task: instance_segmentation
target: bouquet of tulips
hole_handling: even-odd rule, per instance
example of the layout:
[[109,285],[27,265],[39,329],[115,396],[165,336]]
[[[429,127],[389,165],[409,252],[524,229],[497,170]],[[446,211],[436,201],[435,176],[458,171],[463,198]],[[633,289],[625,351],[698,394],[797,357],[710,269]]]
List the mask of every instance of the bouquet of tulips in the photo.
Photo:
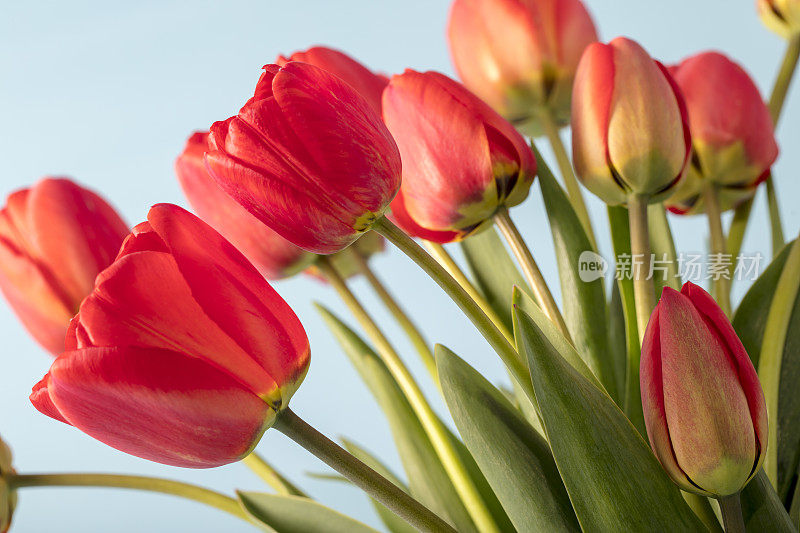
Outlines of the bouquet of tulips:
[[[33,474],[15,471],[10,448],[0,441],[0,532],[9,529],[17,500],[31,486],[105,486],[155,491],[197,500],[273,532],[366,532],[375,530],[316,501],[253,451],[266,430],[280,431],[369,495],[386,530],[438,532],[797,531],[800,520],[800,401],[800,239],[784,243],[771,167],[779,155],[774,132],[800,52],[800,1],[758,0],[762,19],[788,39],[787,52],[767,104],[744,68],[721,53],[703,52],[666,67],[627,37],[599,44],[592,19],[580,0],[454,0],[447,35],[460,82],[436,72],[407,71],[387,79],[333,48],[315,47],[269,63],[239,113],[191,135],[174,168],[194,214],[173,204],[157,204],[131,231],[105,199],[67,179],[48,178],[10,195],[0,215],[0,289],[30,334],[56,358],[29,398],[38,411],[119,450],[154,462],[189,468],[210,468],[244,460],[273,490],[232,495],[165,479],[109,474]],[[304,271],[322,279],[337,292],[360,327],[357,332],[323,306],[318,309],[388,420],[405,475],[394,475],[377,455],[345,440],[340,447],[289,408],[310,366],[310,343],[299,318],[268,282]],[[430,344],[368,264],[387,242],[409,256],[453,300],[508,370],[508,384],[492,383],[445,346]],[[730,296],[753,200],[760,188],[769,200],[774,257],[734,310]],[[558,262],[561,302],[556,300],[509,211],[523,203],[533,185],[541,190]],[[686,280],[672,238],[667,210],[677,216],[702,215],[708,219],[710,293]],[[401,355],[350,287],[349,277],[363,274],[419,353]],[[584,198],[587,191],[605,201],[617,275],[610,285]],[[442,420],[406,363],[417,355],[433,378],[453,420]],[[536,148],[548,142],[555,157],[552,169]],[[570,125],[572,155],[562,145],[561,129]],[[727,230],[720,214],[735,212]]]

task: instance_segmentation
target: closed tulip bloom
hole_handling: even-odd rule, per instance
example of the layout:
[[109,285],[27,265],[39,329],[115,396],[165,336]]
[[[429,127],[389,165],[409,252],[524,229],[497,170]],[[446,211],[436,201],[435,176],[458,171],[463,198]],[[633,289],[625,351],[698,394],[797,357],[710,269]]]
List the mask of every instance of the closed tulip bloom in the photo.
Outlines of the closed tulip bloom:
[[596,43],[589,46],[582,57],[575,80],[572,107],[572,133],[574,162],[576,174],[589,190],[610,205],[623,204],[631,194],[649,197],[650,201],[657,201],[667,197],[683,175],[692,148],[685,107],[679,91],[664,66],[653,60],[640,45],[626,38],[618,38],[607,44]]
[[372,224],[383,215],[400,186],[401,166],[397,146],[377,113],[353,87],[327,71],[306,63],[290,62],[283,66],[267,65],[254,94],[236,116],[212,126],[206,159],[209,171],[220,186],[252,214],[292,243],[313,253],[330,254],[346,247],[371,228]]
[[178,179],[185,194],[196,214],[219,232],[231,243],[239,249],[267,279],[274,280],[291,276],[301,271],[313,262],[317,256],[298,247],[282,237],[255,217],[219,187],[207,171],[204,158],[207,148],[208,132],[196,132],[189,139],[183,152],[176,160],[175,167]]
[[381,99],[382,93],[388,82],[388,77],[374,73],[363,65],[346,54],[331,48],[316,46],[305,51],[295,52],[290,57],[280,56],[276,59],[276,64],[283,66],[292,61],[307,63],[321,68],[333,74],[349,84],[361,94],[377,113],[381,113]]
[[0,288],[19,318],[35,340],[55,356],[64,350],[64,339],[70,319],[75,315],[81,302],[91,292],[96,275],[112,262],[129,230],[113,208],[98,195],[66,179],[45,178],[30,188],[15,192],[8,197],[6,206],[0,211]]
[[152,207],[147,220],[132,230],[115,262],[98,276],[96,285],[71,324],[65,352],[55,360],[45,378],[35,386],[30,399],[39,411],[72,426],[121,451],[160,463],[191,468],[212,467],[234,462],[248,455],[302,382],[309,365],[309,341],[296,315],[240,252],[200,219],[177,206],[162,204]]
[[767,416],[765,402],[756,372],[742,344],[725,315],[708,293],[692,283],[686,283],[679,292],[666,287],[649,321],[642,347],[640,376],[643,408],[647,432],[653,450],[670,477],[684,490],[708,496],[719,497],[734,494],[741,490],[760,468],[767,447]]
[[509,120],[522,125],[526,131],[538,134],[541,128],[536,118],[544,112],[550,114],[559,125],[567,125],[569,121],[572,86],[578,63],[585,48],[598,39],[592,19],[580,0],[455,0],[451,7],[448,30],[451,55],[459,76],[466,86]]
[[457,82],[437,72],[420,73],[408,69],[404,74],[393,77],[383,96],[384,119],[399,147],[403,162],[402,201],[407,213],[416,224],[428,230],[457,233],[461,239],[491,225],[498,209],[519,204],[526,198],[536,173],[536,161],[527,143],[511,124]]
[[412,237],[419,238],[439,244],[443,244],[455,241],[459,238],[459,233],[454,231],[437,231],[427,229],[417,224],[406,209],[401,186],[401,189],[391,204],[391,212],[388,218],[405,232]]
[[758,185],[768,176],[770,167],[776,160],[778,152],[770,113],[756,85],[741,67],[720,53],[706,52],[691,57],[671,69],[674,78],[683,93],[687,107],[694,154],[686,176],[678,185],[666,204],[676,213],[698,213],[703,211],[702,189],[709,180],[715,185],[721,209],[730,209],[753,195]]
[[766,26],[773,31],[782,36],[788,38],[800,34],[800,1],[796,0],[756,0],[756,3],[759,15]]

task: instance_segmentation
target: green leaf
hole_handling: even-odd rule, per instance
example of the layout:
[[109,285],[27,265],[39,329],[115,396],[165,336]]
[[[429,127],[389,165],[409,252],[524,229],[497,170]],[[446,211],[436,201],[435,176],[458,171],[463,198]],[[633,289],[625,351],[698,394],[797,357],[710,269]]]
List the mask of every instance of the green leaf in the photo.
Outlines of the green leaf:
[[579,276],[580,263],[587,260],[582,255],[595,253],[582,225],[568,198],[546,166],[539,165],[539,181],[552,232],[561,284],[564,318],[574,342],[575,348],[612,397],[620,401],[622,387],[618,387],[614,359],[609,353],[608,325],[605,294],[602,277],[589,281],[583,281]]
[[663,203],[656,203],[648,205],[648,221],[651,247],[651,251],[657,263],[654,263],[654,272],[653,277],[657,296],[661,294],[663,288],[667,286],[679,291],[682,284],[676,250],[668,218]]
[[518,310],[515,316],[519,326],[521,352],[528,358],[531,370],[533,387],[556,463],[583,531],[672,531],[677,532],[706,530],[684,501],[677,488],[666,475],[650,449],[633,426],[607,394],[595,386],[571,365],[528,315]]
[[618,384],[624,384],[626,378],[627,356],[627,342],[624,311],[621,295],[619,288],[619,284],[615,282],[612,285],[612,290],[610,300],[608,306],[609,328],[609,339],[610,353],[614,363],[615,372]]
[[440,381],[446,401],[460,434],[501,502],[517,531],[579,531],[579,526],[546,441],[533,429],[503,395],[475,370],[445,347],[436,345],[436,358]]
[[522,287],[527,293],[531,294],[529,287],[510,256],[496,230],[492,227],[476,235],[471,236],[460,243],[475,285],[481,292],[509,332],[512,330],[511,299],[512,295],[511,291],[514,286]]
[[322,316],[356,369],[369,388],[386,417],[409,483],[410,493],[433,512],[451,523],[460,531],[475,531],[475,527],[466,509],[427,435],[405,396],[384,363],[366,343],[339,319],[321,305],[317,305]]
[[753,533],[769,532],[782,533],[797,532],[797,531],[779,498],[762,469],[741,492],[742,511],[747,531]]
[[238,499],[244,509],[250,516],[268,526],[278,533],[306,533],[318,531],[324,531],[328,533],[378,533],[374,529],[360,522],[307,498],[300,497],[251,492],[237,492]]

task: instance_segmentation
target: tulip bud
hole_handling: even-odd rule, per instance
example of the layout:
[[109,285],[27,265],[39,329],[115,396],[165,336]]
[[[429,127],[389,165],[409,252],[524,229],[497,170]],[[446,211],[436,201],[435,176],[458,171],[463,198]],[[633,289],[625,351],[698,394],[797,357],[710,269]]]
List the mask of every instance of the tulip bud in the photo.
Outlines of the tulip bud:
[[96,275],[113,261],[129,229],[112,207],[96,194],[66,179],[45,178],[30,188],[17,191],[8,197],[7,204],[0,212],[0,289],[24,325],[37,342],[56,356],[64,350],[64,339],[70,319],[76,314],[81,301],[91,292]]
[[753,195],[758,185],[768,176],[770,167],[776,160],[778,153],[770,112],[763,100],[756,85],[741,67],[723,55],[715,52],[705,52],[688,58],[670,70],[684,97],[688,113],[694,156],[685,176],[676,187],[673,194],[666,202],[670,210],[684,215],[704,212],[703,188],[709,181],[715,185],[722,210],[730,209]]
[[208,169],[221,188],[253,215],[292,243],[313,253],[330,254],[345,248],[370,229],[374,222],[383,216],[400,185],[401,164],[397,147],[379,115],[355,89],[334,75],[310,64],[292,61],[282,67],[267,65],[254,94],[236,116],[212,126],[206,158]]
[[12,455],[10,450],[3,440],[0,438],[0,533],[6,533],[10,527],[13,514],[17,500],[16,491],[12,490],[8,482],[7,477],[14,474],[14,470],[12,467]]
[[683,175],[691,150],[691,141],[683,99],[671,76],[661,64],[653,60],[641,46],[627,38],[617,38],[608,44],[594,43],[587,48],[579,65],[574,87],[572,107],[572,136],[575,173],[589,190],[610,205],[624,204],[631,194],[648,197],[651,203],[665,198]]
[[540,116],[546,112],[560,125],[568,125],[573,81],[578,63],[585,48],[598,38],[590,15],[580,0],[455,0],[450,11],[448,33],[451,55],[458,74],[465,86],[488,103],[502,115],[533,135],[541,134]]
[[291,276],[301,271],[312,263],[318,256],[296,246],[262,223],[218,186],[206,169],[204,158],[207,148],[208,132],[196,132],[189,139],[183,152],[176,160],[175,167],[178,178],[184,192],[196,214],[219,232],[251,261],[267,279],[274,280]]
[[441,244],[452,242],[459,238],[459,233],[452,231],[436,231],[427,229],[419,225],[411,216],[405,206],[405,201],[403,197],[402,187],[391,204],[391,211],[389,218],[399,227],[410,236]]
[[758,12],[763,22],[769,29],[786,38],[790,38],[800,34],[800,1],[796,0],[756,0]]
[[461,239],[490,226],[498,209],[519,204],[526,198],[536,173],[536,161],[528,145],[514,127],[483,102],[452,79],[435,72],[420,73],[408,69],[404,74],[392,77],[383,97],[384,119],[399,147],[403,162],[402,183],[402,201],[407,213],[416,224],[428,230],[443,232],[456,232]]
[[30,399],[38,411],[68,424],[121,451],[164,464],[196,468],[212,467],[234,462],[248,455],[302,382],[309,365],[309,341],[296,315],[240,252],[200,219],[176,206],[161,203],[150,210],[148,221],[135,227],[114,263],[99,275],[93,292],[84,300],[68,331],[66,351],[54,361],[48,374],[34,388]]
[[707,496],[720,497],[734,494],[741,490],[760,468],[767,447],[767,415],[764,397],[754,368],[742,344],[727,318],[708,293],[692,283],[686,283],[679,292],[666,287],[649,321],[642,345],[640,375],[643,409],[647,432],[653,450],[667,473],[682,489]]
[[310,64],[321,68],[338,77],[349,84],[361,94],[377,113],[381,113],[381,99],[382,93],[388,82],[386,76],[373,73],[360,63],[342,52],[326,47],[312,47],[305,51],[293,53],[290,57],[279,56],[275,63],[282,67],[291,61],[296,61]]

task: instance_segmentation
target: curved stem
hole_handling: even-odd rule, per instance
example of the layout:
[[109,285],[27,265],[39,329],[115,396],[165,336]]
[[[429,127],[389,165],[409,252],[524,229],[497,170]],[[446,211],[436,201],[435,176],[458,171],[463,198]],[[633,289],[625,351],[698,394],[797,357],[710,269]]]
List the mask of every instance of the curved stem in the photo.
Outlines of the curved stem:
[[27,487],[108,487],[140,490],[172,495],[202,503],[226,512],[243,520],[252,522],[237,500],[223,494],[198,486],[172,480],[139,476],[108,474],[78,473],[65,473],[61,474],[16,474],[8,477],[9,485],[16,489]]
[[[721,264],[726,264],[725,259],[727,255],[725,238],[721,221],[721,213],[717,190],[713,183],[709,182],[704,185],[703,193],[706,212],[708,219],[712,254],[718,257]],[[712,292],[715,299],[725,314],[730,318],[732,312],[730,298],[730,280],[727,267],[724,271],[718,272],[716,277],[712,278]]]
[[771,177],[765,182],[768,205],[772,245],[772,251],[773,259],[781,250],[785,243],[784,233],[783,232],[780,211],[777,199],[777,194],[775,188],[774,180]]
[[501,331],[459,283],[435,260],[410,237],[386,218],[382,217],[374,224],[373,229],[385,237],[421,267],[452,299],[486,339],[508,368],[515,379],[523,389],[531,400],[535,401],[530,377],[527,366],[515,349]]
[[503,334],[510,344],[514,342],[513,336],[504,325],[502,320],[497,314],[489,303],[470,280],[444,247],[440,244],[427,241],[423,241],[423,245],[430,255],[438,261],[478,305],[481,309],[492,321],[495,325]]
[[724,529],[726,533],[746,533],[742,512],[740,496],[737,493],[729,496],[719,498],[718,500],[723,521]]
[[483,532],[493,532],[498,531],[491,514],[461,459],[446,428],[431,407],[420,388],[396,351],[384,334],[352,292],[326,256],[322,256],[318,266],[331,285],[337,292],[375,346],[376,350],[408,400],[429,438],[441,462],[479,530]]
[[314,455],[417,529],[424,532],[439,533],[456,533],[453,528],[419,502],[304,421],[288,408],[280,412],[274,425],[275,428]]
[[506,208],[501,208],[495,216],[495,222],[506,240],[519,263],[525,277],[530,285],[536,299],[546,315],[561,331],[565,338],[572,342],[571,337],[565,322],[548,286],[519,230],[513,222]]
[[[648,198],[632,194],[629,198],[627,203],[631,237],[631,252],[633,267],[633,281],[639,339],[641,344],[651,314],[656,304],[654,286],[651,274],[652,255],[650,245],[647,211]],[[638,257],[642,262],[637,262]],[[638,367],[635,374],[638,375]]]
[[253,452],[240,461],[244,464],[279,494],[304,497],[308,498],[308,495],[279,473],[261,456],[255,452]]
[[376,275],[363,255],[356,250],[352,250],[352,255],[360,271],[365,277],[375,292],[406,334],[422,360],[427,369],[436,382],[438,381],[436,365],[434,355],[427,342],[418,328]]
[[783,107],[787,93],[795,72],[796,66],[800,57],[800,35],[795,35],[788,41],[786,51],[779,71],[773,86],[768,105],[772,117],[773,123],[777,126]]
[[566,150],[554,120],[549,112],[542,112],[541,121],[557,161],[569,198],[594,250],[598,250],[591,222],[581,189],[573,169],[570,158]]
[[734,260],[738,257],[740,252],[754,200],[754,197],[751,197],[735,209],[734,216],[729,229],[726,244],[726,248],[729,252]]

